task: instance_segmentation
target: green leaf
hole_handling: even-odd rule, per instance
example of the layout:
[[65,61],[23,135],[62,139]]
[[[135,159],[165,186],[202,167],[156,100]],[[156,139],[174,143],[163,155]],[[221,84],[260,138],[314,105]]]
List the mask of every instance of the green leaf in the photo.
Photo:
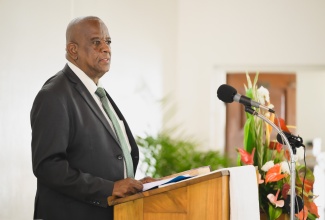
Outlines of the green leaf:
[[282,210],[281,208],[277,208],[270,204],[269,205],[269,219],[271,220],[275,220],[280,217],[281,213],[282,215]]
[[244,150],[245,150],[250,153],[251,153],[253,148],[254,148],[254,136],[254,131],[255,130],[251,129],[253,123],[254,125],[254,120],[253,116],[248,116],[248,117],[245,123],[244,128]]
[[307,219],[310,220],[315,220],[318,218],[316,216],[310,213],[308,213],[308,215]]
[[252,99],[253,99],[253,92],[252,88],[250,88],[246,90],[246,96]]

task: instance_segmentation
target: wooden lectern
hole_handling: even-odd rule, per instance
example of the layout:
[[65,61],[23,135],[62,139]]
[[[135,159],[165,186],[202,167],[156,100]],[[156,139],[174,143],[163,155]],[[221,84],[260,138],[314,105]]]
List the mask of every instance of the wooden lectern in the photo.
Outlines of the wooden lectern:
[[114,206],[114,220],[125,220],[129,219],[136,220],[204,220],[229,220],[230,216],[229,189],[229,171],[223,170],[199,176],[159,188],[143,192],[124,198],[113,199],[115,197],[108,197],[108,203],[110,206]]

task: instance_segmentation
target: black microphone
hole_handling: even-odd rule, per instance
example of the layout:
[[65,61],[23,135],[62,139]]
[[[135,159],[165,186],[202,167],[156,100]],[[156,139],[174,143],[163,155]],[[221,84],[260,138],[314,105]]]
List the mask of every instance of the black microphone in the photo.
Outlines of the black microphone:
[[272,113],[276,113],[275,112],[274,110],[263,105],[255,101],[254,101],[247,97],[239,94],[236,89],[231,86],[227,85],[228,84],[224,84],[220,86],[217,91],[217,95],[220,100],[226,103],[231,103],[234,101],[238,102],[246,106],[260,108],[264,109]]
[[[287,138],[289,142],[292,147],[296,147],[297,148],[303,146],[304,148],[303,139],[299,136],[300,135],[296,136],[288,132],[282,131]],[[283,141],[283,140],[280,134],[277,134],[277,140],[280,144],[284,144]]]

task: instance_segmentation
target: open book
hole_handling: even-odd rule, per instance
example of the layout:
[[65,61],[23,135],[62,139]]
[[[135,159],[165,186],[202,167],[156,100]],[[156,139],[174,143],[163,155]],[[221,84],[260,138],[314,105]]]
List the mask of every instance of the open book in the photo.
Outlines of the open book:
[[181,175],[171,178],[164,179],[148,183],[143,184],[143,191],[148,191],[146,190],[157,188],[162,186],[163,185],[167,184],[181,181],[193,177],[193,176],[186,174],[185,175]]
[[152,182],[143,184],[143,191],[147,191],[148,190],[165,186],[169,184],[179,182],[188,179],[192,178],[192,177],[208,173],[211,171],[210,166],[203,166],[205,167],[201,167],[190,170],[164,177],[161,179],[157,181]]

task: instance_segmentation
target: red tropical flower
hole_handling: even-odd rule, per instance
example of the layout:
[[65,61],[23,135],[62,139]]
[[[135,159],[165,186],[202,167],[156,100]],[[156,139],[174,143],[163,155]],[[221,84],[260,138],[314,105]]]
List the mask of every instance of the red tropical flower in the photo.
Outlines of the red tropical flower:
[[275,125],[281,128],[281,130],[287,132],[291,133],[287,127],[285,122],[284,119],[280,118],[276,119],[275,118],[274,123]]
[[283,185],[282,192],[282,196],[285,200],[287,197],[288,193],[290,189],[290,184],[286,183]]
[[298,214],[294,214],[298,217],[299,220],[306,220],[308,215],[308,209],[305,205],[304,207]]
[[306,179],[303,179],[301,176],[300,178],[302,182],[303,180],[304,184],[304,190],[308,193],[312,190],[314,181]]
[[255,149],[254,147],[251,154],[244,150],[245,149],[237,148],[237,152],[239,152],[241,157],[241,160],[244,164],[249,165],[253,165],[254,163],[254,159],[253,161],[254,157]]
[[287,161],[290,161],[291,156],[290,155],[290,151],[289,150],[285,150],[284,155]]
[[269,148],[269,149],[274,150],[276,149],[278,153],[279,152],[282,150],[282,146],[284,146],[280,143],[275,141],[270,141]]
[[318,213],[318,208],[314,202],[312,202],[308,203],[310,202],[306,203],[306,205],[308,208],[310,212],[310,213],[314,214],[318,219],[320,217]]

